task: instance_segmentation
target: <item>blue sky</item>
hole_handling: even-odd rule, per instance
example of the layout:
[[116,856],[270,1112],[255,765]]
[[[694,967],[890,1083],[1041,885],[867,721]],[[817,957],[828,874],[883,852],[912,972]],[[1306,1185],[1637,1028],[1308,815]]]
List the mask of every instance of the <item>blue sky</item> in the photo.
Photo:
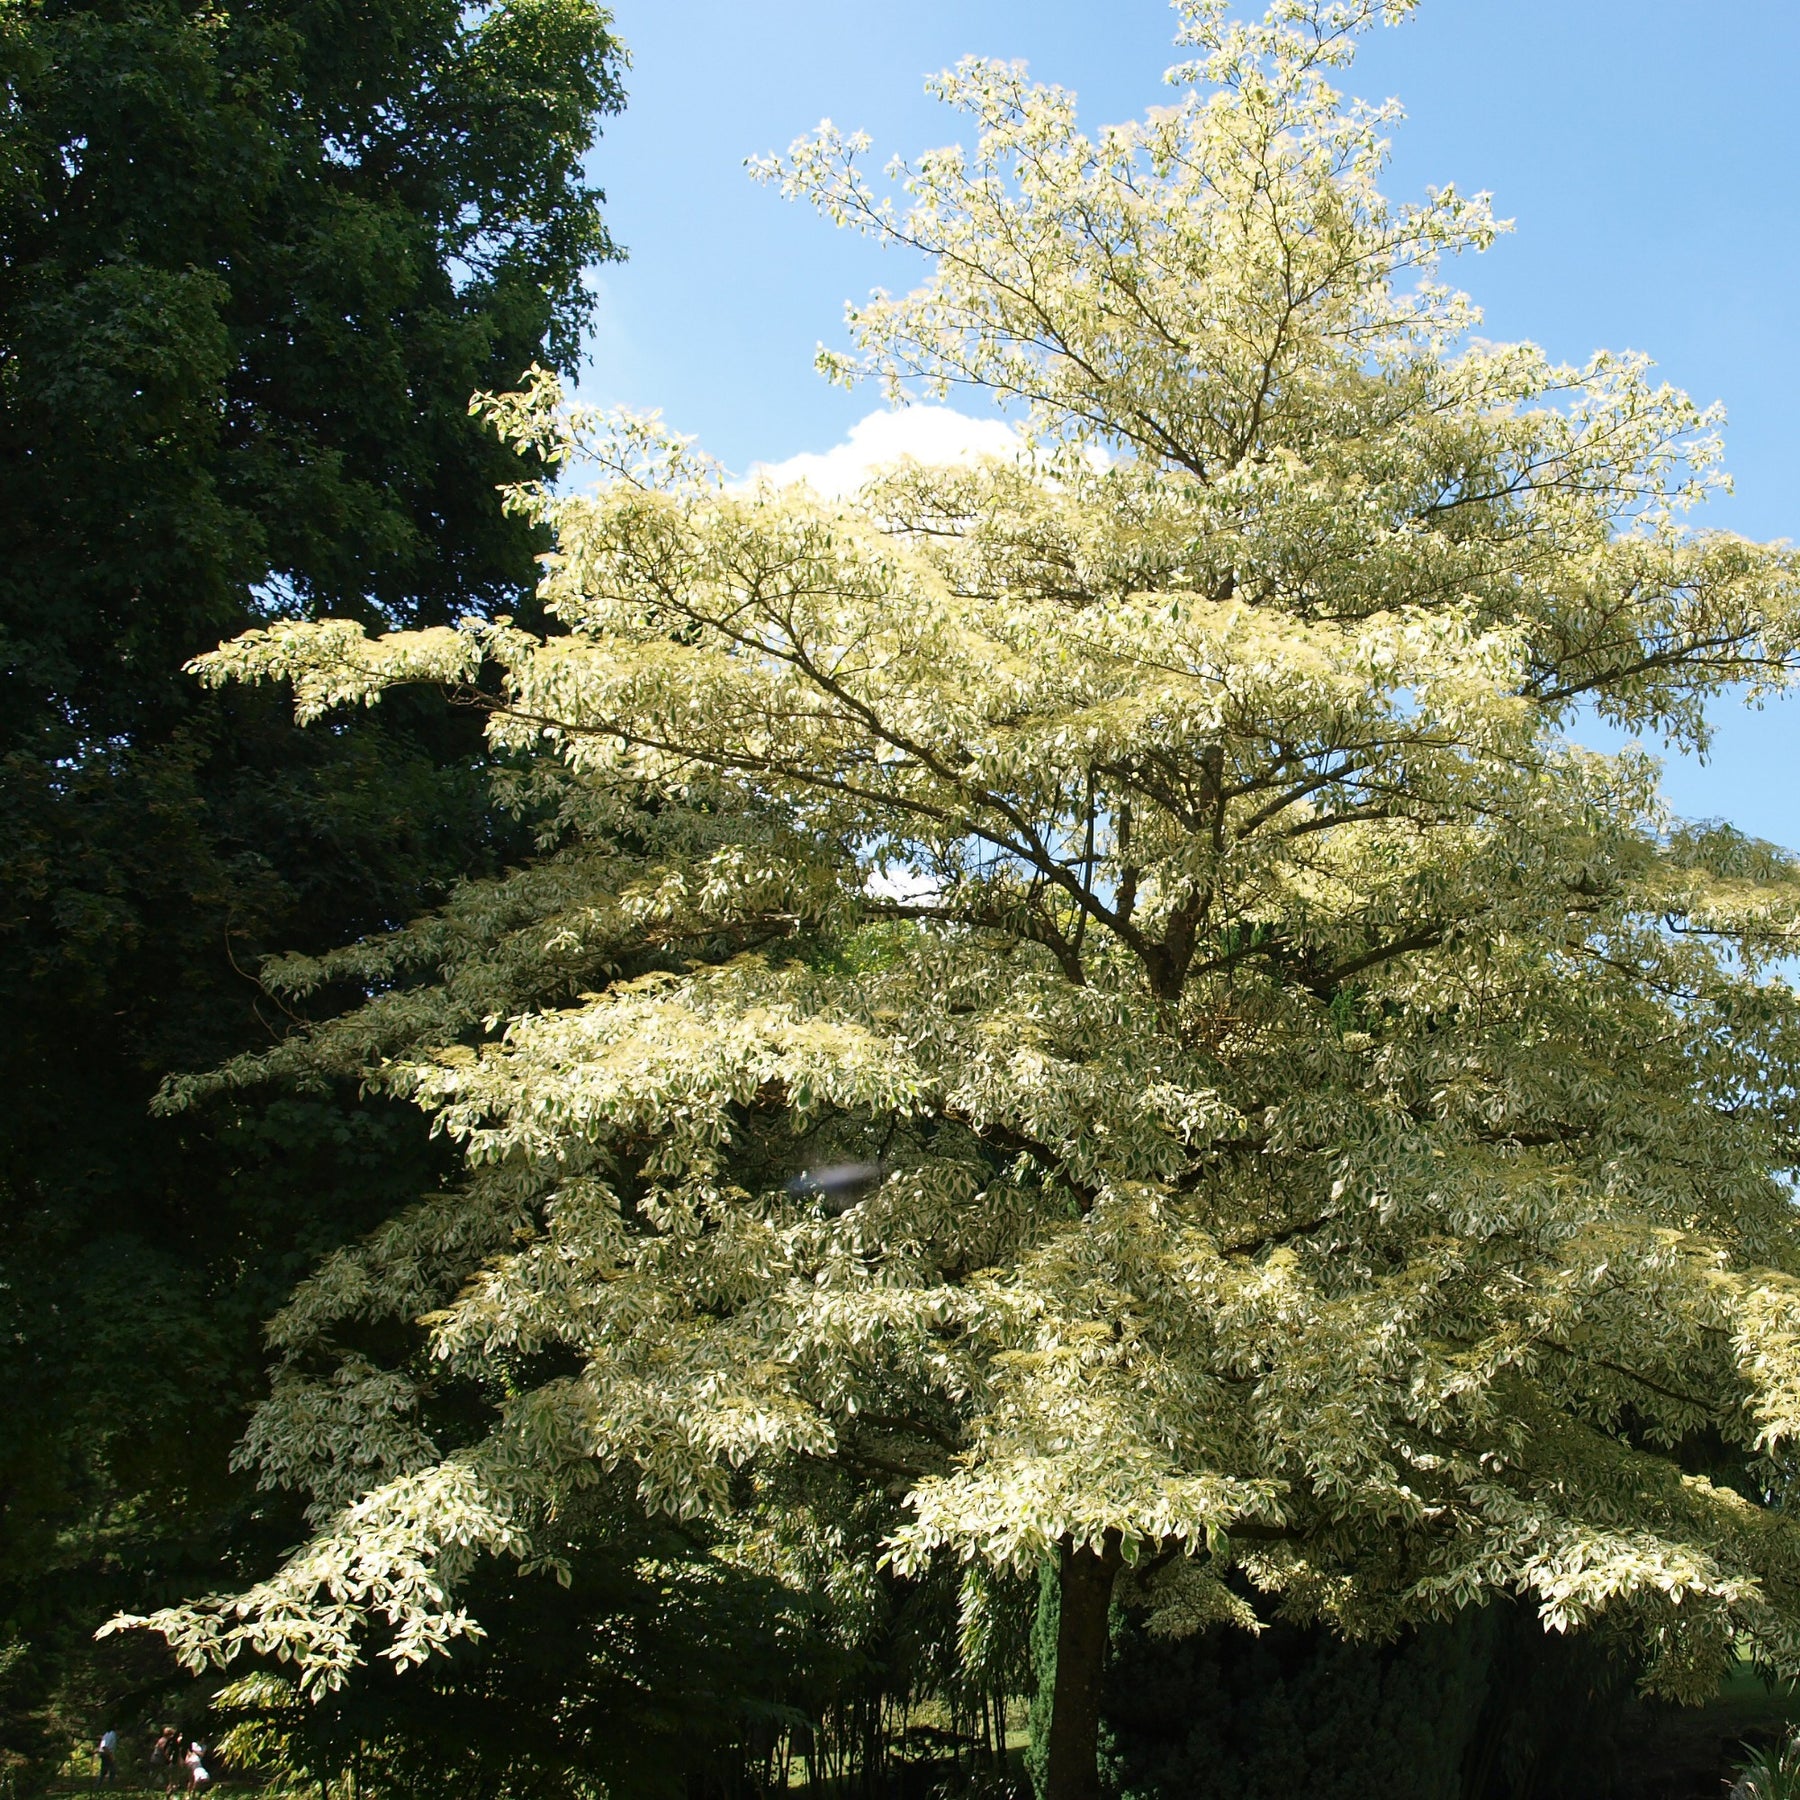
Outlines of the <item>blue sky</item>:
[[[1670,380],[1730,410],[1727,447],[1737,495],[1709,510],[1710,522],[1761,537],[1800,537],[1800,121],[1791,86],[1800,58],[1800,7],[1791,0],[1425,0],[1410,24],[1372,37],[1346,85],[1369,98],[1401,97],[1409,117],[1396,133],[1388,192],[1406,198],[1433,182],[1488,189],[1517,229],[1491,252],[1449,271],[1486,309],[1486,336],[1530,339],[1573,361],[1602,346],[1650,352]],[[655,407],[734,468],[829,449],[879,403],[877,395],[830,390],[810,368],[818,341],[839,342],[842,302],[876,284],[904,288],[917,272],[749,181],[744,157],[781,147],[825,117],[873,136],[878,160],[959,138],[963,121],[923,98],[922,76],[969,53],[1025,59],[1034,75],[1075,89],[1089,124],[1132,116],[1161,101],[1174,17],[1160,0],[762,0],[614,0],[617,27],[634,54],[629,110],[611,124],[594,162],[629,263],[604,270],[584,398]],[[1666,785],[1677,805],[1800,847],[1800,697],[1759,714],[1730,712],[1708,766],[1670,763]]]

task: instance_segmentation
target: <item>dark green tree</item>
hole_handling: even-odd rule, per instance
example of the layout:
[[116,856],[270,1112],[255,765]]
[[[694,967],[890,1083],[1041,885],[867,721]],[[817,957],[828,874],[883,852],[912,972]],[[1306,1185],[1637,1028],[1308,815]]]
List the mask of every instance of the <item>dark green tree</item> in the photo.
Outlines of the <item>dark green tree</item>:
[[1621,1791],[1620,1768],[1626,1737],[1662,1726],[1668,1710],[1634,1697],[1636,1670],[1624,1647],[1600,1634],[1546,1634],[1532,1607],[1499,1602],[1375,1643],[1349,1643],[1322,1628],[1276,1621],[1255,1637],[1227,1625],[1172,1642],[1151,1637],[1132,1614],[1115,1614],[1103,1736],[1108,1791],[1123,1800],[1271,1800],[1302,1794],[1325,1800],[1541,1800],[1572,1793],[1603,1798]]
[[1128,1617],[1116,1621],[1105,1723],[1109,1784],[1122,1800],[1282,1800],[1299,1793],[1325,1800],[1464,1800],[1463,1770],[1486,1697],[1488,1617],[1472,1612],[1446,1624],[1427,1626],[1381,1647],[1347,1644],[1326,1632],[1275,1624],[1255,1638],[1229,1627],[1168,1644],[1149,1637]]
[[88,1633],[113,1608],[211,1581],[252,1543],[286,1542],[295,1525],[228,1470],[229,1448],[261,1383],[260,1322],[312,1261],[436,1179],[416,1122],[332,1088],[155,1120],[147,1105],[162,1075],[266,1044],[289,1025],[252,978],[266,951],[321,947],[414,915],[460,877],[499,866],[517,847],[489,803],[478,732],[435,700],[325,734],[296,734],[273,698],[203,695],[180,670],[185,659],[260,618],[328,613],[415,624],[528,607],[539,541],[495,493],[531,466],[467,416],[472,391],[510,383],[533,361],[571,368],[589,307],[585,271],[614,252],[585,165],[603,116],[622,102],[623,52],[594,0],[226,0],[0,0],[0,1017],[0,1374],[11,1418],[0,1448],[0,1743],[33,1755],[62,1724],[154,1691],[163,1666],[137,1645],[89,1649]]
[[0,13],[0,165],[0,634],[0,713],[15,747],[65,760],[168,731],[194,704],[179,664],[258,611],[325,610],[430,622],[514,597],[528,568],[530,536],[495,504],[494,485],[519,476],[517,460],[466,416],[469,394],[542,358],[568,367],[587,311],[582,273],[612,249],[582,166],[599,113],[619,103],[619,56],[604,14],[588,0],[520,0],[474,11],[447,0],[264,0],[222,8],[168,0],[8,0]]

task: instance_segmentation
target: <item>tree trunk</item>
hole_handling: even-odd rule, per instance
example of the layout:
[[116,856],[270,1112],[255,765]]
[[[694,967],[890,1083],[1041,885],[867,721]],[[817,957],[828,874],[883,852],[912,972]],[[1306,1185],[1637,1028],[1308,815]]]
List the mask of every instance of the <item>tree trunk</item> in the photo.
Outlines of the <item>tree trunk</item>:
[[1108,1615],[1115,1576],[1121,1564],[1119,1532],[1107,1532],[1102,1550],[1075,1549],[1066,1541],[1060,1550],[1057,1654],[1046,1766],[1045,1800],[1100,1800],[1097,1753],[1101,1696],[1108,1649]]

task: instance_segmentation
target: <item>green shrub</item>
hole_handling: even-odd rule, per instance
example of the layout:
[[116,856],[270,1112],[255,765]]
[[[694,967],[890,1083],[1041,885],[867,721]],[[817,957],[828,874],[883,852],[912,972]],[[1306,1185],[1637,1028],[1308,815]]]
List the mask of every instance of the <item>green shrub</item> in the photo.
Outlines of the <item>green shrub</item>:
[[1800,1800],[1800,1737],[1794,1737],[1780,1745],[1759,1750],[1740,1769],[1738,1778],[1731,1791],[1731,1800]]
[[1422,1629],[1381,1647],[1345,1644],[1324,1633],[1275,1624],[1256,1637],[1223,1627],[1177,1643],[1158,1642],[1127,1621],[1116,1630],[1106,1720],[1108,1786],[1123,1800],[1290,1800],[1462,1800],[1464,1762],[1483,1708],[1486,1662],[1481,1618]]

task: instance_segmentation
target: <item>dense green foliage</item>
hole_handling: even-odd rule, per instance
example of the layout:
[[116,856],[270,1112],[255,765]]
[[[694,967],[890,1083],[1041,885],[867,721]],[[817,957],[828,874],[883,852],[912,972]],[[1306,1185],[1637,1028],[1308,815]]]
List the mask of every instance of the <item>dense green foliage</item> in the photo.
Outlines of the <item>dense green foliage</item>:
[[1319,1629],[1276,1623],[1250,1639],[1227,1629],[1172,1642],[1151,1638],[1129,1614],[1115,1620],[1104,1754],[1111,1786],[1123,1800],[1407,1800],[1544,1800],[1577,1793],[1598,1800],[1617,1791],[1620,1753],[1633,1700],[1632,1671],[1603,1640],[1546,1636],[1529,1610],[1499,1605],[1409,1630],[1384,1644],[1348,1644]]
[[589,0],[522,0],[475,14],[445,0],[191,5],[175,0],[6,0],[0,7],[0,886],[0,1374],[10,1404],[0,1466],[0,1718],[7,1754],[35,1753],[109,1697],[157,1680],[158,1661],[114,1648],[96,1664],[88,1634],[125,1595],[171,1594],[291,1535],[228,1462],[260,1378],[262,1322],[305,1267],[434,1180],[434,1161],[416,1123],[343,1087],[159,1123],[147,1105],[162,1074],[267,1043],[289,1024],[253,980],[269,948],[330,944],[412,915],[458,878],[496,865],[512,841],[490,806],[478,734],[437,701],[308,738],[275,705],[199,694],[179,665],[200,648],[261,618],[347,611],[371,621],[437,621],[528,604],[538,534],[502,513],[494,487],[530,467],[467,418],[468,394],[540,360],[571,364],[586,311],[583,271],[612,250],[582,164],[603,114],[620,102],[621,51]]
[[[1383,1642],[1348,1643],[1323,1628],[1276,1621],[1251,1634],[1231,1624],[1175,1638],[1150,1633],[1138,1611],[1114,1608],[1101,1741],[1103,1788],[1120,1800],[1418,1800],[1550,1800],[1573,1793],[1595,1800],[1630,1791],[1621,1753],[1629,1734],[1651,1722],[1634,1690],[1637,1671],[1619,1643],[1603,1636],[1546,1634],[1530,1609],[1501,1603],[1407,1630]],[[1057,1583],[1046,1567],[1032,1632],[1034,1693],[1025,1763],[1035,1795],[1044,1796],[1056,1640]]]
[[1463,1763],[1483,1700],[1482,1616],[1475,1613],[1453,1623],[1426,1627],[1380,1649],[1342,1644],[1326,1634],[1275,1626],[1253,1641],[1216,1633],[1165,1646],[1124,1624],[1115,1637],[1106,1719],[1120,1800],[1289,1800],[1299,1793],[1320,1800],[1463,1800]]
[[180,662],[253,611],[325,610],[430,623],[517,597],[530,534],[500,514],[493,488],[518,473],[514,459],[466,418],[468,393],[540,356],[568,365],[585,312],[582,273],[611,248],[580,166],[598,113],[617,102],[616,54],[599,11],[571,0],[520,0],[478,18],[446,0],[340,5],[293,0],[210,9],[169,0],[10,1],[0,16],[7,107],[0,117],[0,237],[7,249],[0,289],[0,567],[5,569],[0,707],[13,748],[65,758],[142,740],[191,704]]

